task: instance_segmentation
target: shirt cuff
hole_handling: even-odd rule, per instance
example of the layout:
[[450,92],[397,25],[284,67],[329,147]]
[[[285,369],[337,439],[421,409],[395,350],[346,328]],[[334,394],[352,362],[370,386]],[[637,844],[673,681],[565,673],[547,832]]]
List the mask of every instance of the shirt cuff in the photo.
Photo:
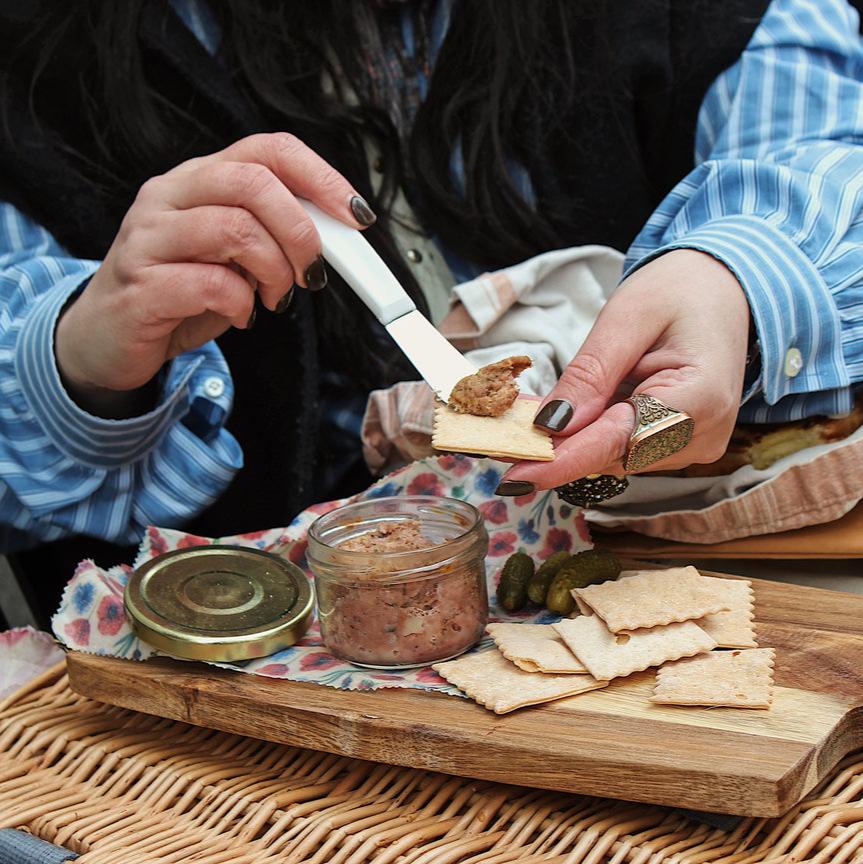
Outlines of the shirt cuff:
[[95,263],[92,269],[65,277],[37,301],[22,327],[15,352],[15,368],[24,395],[32,412],[56,447],[71,459],[97,469],[111,469],[140,460],[158,443],[164,433],[184,416],[189,409],[188,380],[201,361],[190,363],[180,380],[172,381],[174,388],[157,408],[141,416],[119,420],[110,420],[94,416],[80,408],[69,396],[62,383],[54,353],[54,332],[60,313],[70,296],[76,292],[96,268]]
[[673,249],[695,249],[711,255],[723,263],[733,272],[747,296],[759,340],[761,353],[761,391],[767,404],[774,405],[785,396],[848,388],[850,381],[842,351],[840,318],[829,289],[818,270],[806,255],[780,231],[764,220],[754,216],[734,215],[708,222],[641,258],[627,270],[626,275],[653,259]]

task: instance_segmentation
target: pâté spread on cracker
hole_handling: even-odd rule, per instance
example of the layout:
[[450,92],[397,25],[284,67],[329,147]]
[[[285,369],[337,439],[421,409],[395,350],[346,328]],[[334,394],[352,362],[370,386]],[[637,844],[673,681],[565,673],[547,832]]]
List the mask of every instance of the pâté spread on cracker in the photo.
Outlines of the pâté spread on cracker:
[[452,409],[460,413],[478,416],[500,416],[511,408],[519,393],[517,378],[524,371],[532,366],[532,360],[526,356],[514,356],[482,367],[479,371],[460,380],[452,390],[448,403]]
[[448,404],[438,403],[436,407],[432,440],[432,446],[438,450],[535,461],[552,461],[554,457],[552,441],[548,433],[532,424],[539,403],[519,395],[517,376],[532,365],[529,357],[516,356],[482,367],[478,372],[459,381],[453,389]]

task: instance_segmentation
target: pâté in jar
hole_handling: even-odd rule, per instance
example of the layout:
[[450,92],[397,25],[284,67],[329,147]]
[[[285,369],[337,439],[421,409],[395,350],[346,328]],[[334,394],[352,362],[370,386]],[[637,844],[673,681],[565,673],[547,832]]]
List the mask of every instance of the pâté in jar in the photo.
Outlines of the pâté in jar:
[[420,666],[457,656],[478,642],[489,618],[485,567],[488,539],[481,514],[471,504],[452,498],[427,496],[370,499],[341,507],[318,518],[309,530],[307,557],[314,576],[323,643],[335,655],[358,665],[373,668],[406,668]]

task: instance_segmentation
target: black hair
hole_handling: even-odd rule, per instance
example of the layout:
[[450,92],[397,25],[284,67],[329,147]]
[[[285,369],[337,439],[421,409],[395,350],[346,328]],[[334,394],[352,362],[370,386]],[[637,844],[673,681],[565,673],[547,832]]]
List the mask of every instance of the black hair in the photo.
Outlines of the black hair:
[[[401,146],[390,118],[379,108],[345,100],[337,82],[358,80],[370,58],[361,56],[355,4],[372,4],[378,14],[394,14],[391,0],[210,0],[223,35],[218,57],[225,73],[253,108],[255,131],[286,129],[297,135],[349,178],[380,216],[370,234],[422,308],[421,293],[406,265],[392,264],[399,256],[390,235],[389,210],[396,188],[403,183],[425,229],[466,260],[485,268],[498,268],[566,243],[563,210],[557,199],[559,178],[546,178],[544,154],[565,145],[573,95],[588,86],[575,61],[578,22],[599,14],[600,0],[458,0],[431,79],[428,96],[416,114],[407,146]],[[171,100],[171,91],[148,73],[148,46],[141,38],[143,22],[156,6],[162,16],[173,15],[166,0],[70,0],[60,3],[43,0],[40,20],[18,47],[22,57],[32,58],[31,105],[38,123],[40,87],[61,88],[82,113],[77,122],[81,134],[97,144],[76,162],[91,183],[132,188],[186,158],[226,146],[224,127],[190,105]],[[364,313],[349,292],[329,292],[318,319],[324,346],[343,353],[355,343],[365,359],[369,345],[345,337],[357,333],[355,319]],[[371,138],[382,155],[383,186],[374,196],[363,141]],[[513,163],[523,166],[536,196],[529,199],[511,178]],[[453,175],[450,156],[458,145],[463,157],[463,187]],[[75,140],[54,143],[75,155]],[[324,78],[336,82],[335,91],[325,89]]]

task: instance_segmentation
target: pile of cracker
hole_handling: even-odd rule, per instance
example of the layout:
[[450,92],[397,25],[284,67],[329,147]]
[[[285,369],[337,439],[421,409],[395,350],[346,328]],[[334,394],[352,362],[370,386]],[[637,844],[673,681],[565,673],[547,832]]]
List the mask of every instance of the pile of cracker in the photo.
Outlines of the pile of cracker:
[[490,624],[487,628],[498,648],[464,656],[432,667],[444,678],[480,704],[499,714],[605,687],[611,682],[653,667],[659,667],[651,702],[672,705],[768,709],[773,699],[773,648],[759,648],[755,637],[753,592],[750,581],[703,576],[692,566],[662,570],[622,572],[618,580],[573,590],[578,609],[576,616],[548,625],[517,623]]

